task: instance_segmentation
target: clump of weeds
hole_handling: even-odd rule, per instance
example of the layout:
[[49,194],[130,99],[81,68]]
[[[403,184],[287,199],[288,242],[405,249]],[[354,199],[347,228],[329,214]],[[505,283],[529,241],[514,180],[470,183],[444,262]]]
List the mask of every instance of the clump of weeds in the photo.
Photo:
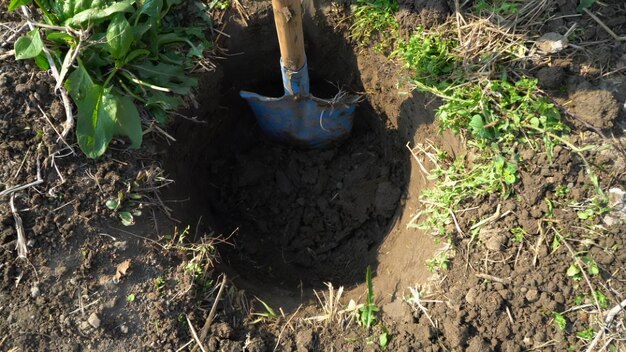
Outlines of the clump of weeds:
[[353,14],[354,18],[352,26],[350,28],[351,36],[360,46],[366,46],[376,40],[375,48],[379,50],[389,49],[393,46],[395,38],[398,36],[399,25],[395,18],[395,14],[399,8],[399,3],[395,0],[357,0],[356,8]]

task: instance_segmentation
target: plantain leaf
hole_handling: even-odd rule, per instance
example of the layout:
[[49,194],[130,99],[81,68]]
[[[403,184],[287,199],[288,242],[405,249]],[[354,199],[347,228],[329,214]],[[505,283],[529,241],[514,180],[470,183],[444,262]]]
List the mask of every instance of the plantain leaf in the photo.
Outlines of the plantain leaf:
[[105,151],[112,138],[116,128],[117,101],[111,91],[111,87],[104,88],[100,85],[94,84],[91,78],[79,60],[79,67],[72,72],[69,76],[66,83],[66,87],[71,96],[78,108],[76,132],[79,145],[82,151],[89,157],[94,159],[102,155]]
[[9,4],[8,9],[9,12],[13,11],[19,7],[22,6],[27,6],[31,4],[32,2],[32,0],[11,0]]
[[135,149],[140,147],[142,142],[142,129],[140,117],[136,107],[130,98],[126,96],[116,96],[117,104],[116,127],[115,134],[118,135],[127,136],[131,141],[131,148]]
[[133,32],[129,23],[126,19],[123,13],[117,13],[113,18],[109,24],[106,35],[108,51],[110,52],[114,59],[119,60],[125,57],[128,53],[134,39],[133,36]]
[[116,13],[123,12],[129,12],[133,10],[133,5],[136,0],[123,0],[125,1],[116,2],[110,6],[103,9],[97,8],[90,8],[80,12],[65,21],[65,25],[75,26],[79,26],[86,23],[90,23],[94,21],[104,19]]
[[597,0],[580,0],[577,10],[578,12],[582,12],[584,8],[585,9],[591,7],[596,1]]

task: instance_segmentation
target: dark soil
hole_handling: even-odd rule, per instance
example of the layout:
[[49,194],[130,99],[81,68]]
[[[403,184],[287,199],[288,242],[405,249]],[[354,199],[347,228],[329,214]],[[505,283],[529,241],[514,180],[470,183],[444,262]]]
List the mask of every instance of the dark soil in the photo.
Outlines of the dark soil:
[[[321,9],[307,20],[307,47],[315,94],[333,96],[324,81],[332,81],[352,91],[366,92],[352,137],[337,148],[320,151],[295,150],[276,145],[262,138],[246,105],[236,99],[239,88],[274,96],[278,87],[277,45],[260,39],[273,34],[269,2],[242,1],[250,16],[246,24],[235,11],[227,12],[225,31],[237,40],[220,42],[232,54],[217,71],[203,75],[196,109],[188,111],[206,123],[179,120],[167,129],[178,141],[171,147],[161,135],[149,134],[141,151],[128,151],[124,140],[115,140],[105,157],[95,162],[71,151],[53,130],[63,124],[64,112],[48,74],[9,57],[0,60],[0,191],[37,180],[38,164],[43,182],[13,194],[28,239],[28,260],[17,259],[17,233],[7,194],[0,201],[0,349],[79,351],[176,350],[194,345],[188,324],[200,332],[217,294],[222,271],[230,276],[204,344],[210,351],[327,351],[376,350],[381,323],[369,332],[352,322],[317,323],[292,317],[322,315],[313,303],[312,288],[324,290],[323,281],[346,286],[345,298],[363,302],[365,267],[374,267],[376,303],[382,306],[381,320],[391,336],[387,351],[549,351],[582,350],[587,341],[575,336],[599,319],[592,307],[565,311],[581,304],[594,303],[586,280],[575,281],[565,273],[574,260],[571,251],[593,257],[601,273],[590,278],[590,285],[606,294],[609,308],[626,298],[624,212],[615,211],[582,220],[573,204],[587,203],[595,193],[580,157],[563,146],[555,147],[553,159],[532,149],[519,150],[522,180],[512,200],[491,196],[470,200],[457,221],[467,235],[472,225],[494,214],[499,204],[501,216],[483,226],[473,239],[457,234],[455,225],[448,228],[457,250],[449,268],[428,280],[424,260],[433,256],[432,238],[405,225],[420,210],[419,189],[428,184],[403,145],[430,139],[454,155],[464,155],[459,141],[446,133],[439,135],[432,116],[437,100],[405,89],[397,84],[406,73],[371,49],[355,49],[347,36],[346,9],[339,6]],[[608,144],[623,140],[625,80],[619,71],[625,44],[611,40],[590,18],[568,17],[576,11],[569,1],[556,1],[551,10],[554,17],[536,35],[549,31],[563,33],[579,20],[581,40],[594,42],[581,51],[572,48],[541,61],[531,70],[549,96],[562,106],[573,129],[572,143],[606,145],[605,149],[584,154],[588,162],[599,167],[598,178],[603,189],[626,187],[623,149]],[[406,34],[418,25],[431,28],[451,13],[445,1],[402,2],[398,17]],[[139,193],[141,201],[124,205],[143,212],[132,227],[122,227],[116,213],[103,205],[117,195]],[[617,34],[626,33],[622,2],[606,1],[607,22]],[[417,286],[441,303],[424,303],[429,315],[404,303],[408,288]],[[279,317],[254,324],[250,311],[263,312],[263,305],[249,301],[254,295],[270,303]],[[555,325],[553,312],[563,312],[568,325],[562,330]],[[523,228],[525,237],[518,243],[509,230]],[[14,24],[18,17],[1,13],[0,22]],[[188,269],[200,262],[201,274]],[[216,237],[226,238],[225,244],[216,244]],[[78,149],[72,136],[66,142]],[[176,183],[162,188],[170,177]],[[624,322],[623,312],[615,319]]]

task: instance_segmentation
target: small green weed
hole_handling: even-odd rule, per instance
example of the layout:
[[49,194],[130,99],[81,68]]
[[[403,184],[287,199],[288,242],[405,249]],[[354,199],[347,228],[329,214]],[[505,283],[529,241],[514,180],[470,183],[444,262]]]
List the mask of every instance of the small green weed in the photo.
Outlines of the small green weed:
[[[587,273],[591,276],[595,276],[599,274],[599,268],[597,264],[593,258],[585,256],[580,257],[580,261],[585,265]],[[570,265],[567,270],[566,275],[576,281],[580,281],[583,277],[582,268],[578,265],[579,261],[576,261]]]
[[440,270],[447,270],[449,265],[449,260],[447,250],[439,251],[433,258],[426,260],[426,265],[429,271],[434,273]]
[[366,272],[367,294],[366,298],[366,302],[363,307],[362,306],[359,311],[359,315],[358,324],[368,329],[376,322],[376,314],[380,309],[374,302],[374,296],[372,278],[372,271],[370,266],[368,266]]
[[133,293],[130,293],[126,298],[127,302],[131,303],[135,301],[136,297],[137,296]]
[[554,322],[558,329],[562,331],[565,330],[565,329],[567,325],[567,321],[563,314],[557,312],[553,312],[553,316]]
[[527,234],[525,230],[523,228],[519,227],[515,227],[510,230],[514,237],[514,241],[519,243],[523,242],[524,239]]
[[138,193],[132,193],[130,183],[127,187],[126,191],[119,191],[117,197],[118,198],[112,198],[106,201],[105,206],[112,211],[116,212],[121,222],[125,226],[130,226],[134,224],[134,217],[142,215],[141,209],[142,205],[141,201],[142,195]]
[[351,36],[360,46],[366,46],[370,44],[375,37],[377,37],[377,48],[382,50],[391,47],[397,35],[399,25],[394,16],[399,8],[397,0],[358,0],[356,8],[354,12],[354,21],[350,29]]
[[595,290],[593,293],[593,295],[595,299],[598,303],[601,309],[607,309],[609,306],[608,298],[601,291]]
[[607,206],[608,200],[605,195],[595,195],[588,204],[583,205],[581,209],[577,211],[577,215],[579,219],[583,220],[587,220],[594,221],[609,212],[610,208]]
[[186,240],[191,230],[190,226],[186,226],[181,233],[176,227],[173,235],[165,237],[170,241],[162,247],[167,250],[173,249],[181,251],[187,258],[184,268],[184,272],[201,291],[206,292],[210,290],[214,287],[215,283],[211,276],[215,261],[217,256],[217,252],[212,238],[205,241],[205,237],[196,243],[190,243]]
[[253,321],[252,320],[252,324],[257,324],[257,323],[266,321],[270,320],[274,320],[278,318],[278,316],[274,310],[265,302],[257,297],[256,299],[262,304],[265,310],[264,312],[258,313],[256,312],[251,314],[258,317],[258,318]]
[[164,289],[166,284],[166,282],[164,278],[162,277],[158,277],[154,279],[155,290],[160,291]]
[[392,55],[403,57],[406,67],[412,70],[414,79],[418,80],[428,85],[436,85],[440,90],[451,85],[451,81],[442,78],[450,75],[456,67],[456,60],[450,51],[457,45],[453,40],[443,38],[437,35],[428,35],[419,27],[407,42],[400,42]]
[[576,333],[576,336],[581,339],[585,341],[591,341],[593,338],[595,334],[595,332],[592,327],[590,327],[582,331]]
[[386,349],[388,345],[390,336],[388,331],[386,327],[385,328],[383,325],[381,334],[379,336],[379,345],[383,351],[386,350]]

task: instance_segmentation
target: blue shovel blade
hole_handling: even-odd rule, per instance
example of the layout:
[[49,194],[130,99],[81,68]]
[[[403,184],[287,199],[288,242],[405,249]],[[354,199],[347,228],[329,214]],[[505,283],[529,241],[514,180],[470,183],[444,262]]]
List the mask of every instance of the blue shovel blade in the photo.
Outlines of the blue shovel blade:
[[241,91],[239,95],[248,102],[252,109],[263,133],[272,139],[287,144],[312,148],[320,148],[343,140],[350,134],[353,124],[353,119],[356,106],[356,100],[345,102],[320,99],[313,96],[288,95],[278,98],[265,97],[251,92]]

